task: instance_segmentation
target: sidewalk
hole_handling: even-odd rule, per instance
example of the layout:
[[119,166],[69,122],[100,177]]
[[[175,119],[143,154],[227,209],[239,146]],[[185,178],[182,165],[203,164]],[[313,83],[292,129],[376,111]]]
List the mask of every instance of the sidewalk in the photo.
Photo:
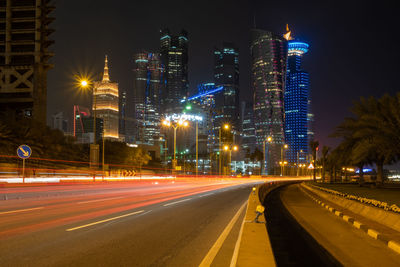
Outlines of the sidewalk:
[[[231,266],[277,266],[276,264],[266,227],[264,214],[259,217],[259,221],[265,223],[257,223],[253,222],[256,215],[255,211],[257,206],[261,204],[258,197],[259,187],[255,193],[252,192],[249,197],[247,209],[242,226],[240,235],[239,246],[235,250],[234,261],[236,258],[236,265],[233,260]],[[271,188],[274,186],[268,186]]]

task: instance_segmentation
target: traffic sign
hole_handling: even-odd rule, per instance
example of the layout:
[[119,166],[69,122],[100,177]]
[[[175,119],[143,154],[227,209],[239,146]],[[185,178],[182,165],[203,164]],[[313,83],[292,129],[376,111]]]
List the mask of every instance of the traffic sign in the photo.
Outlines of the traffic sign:
[[17,155],[22,159],[26,159],[30,157],[32,153],[32,151],[30,147],[26,145],[20,145],[17,150]]

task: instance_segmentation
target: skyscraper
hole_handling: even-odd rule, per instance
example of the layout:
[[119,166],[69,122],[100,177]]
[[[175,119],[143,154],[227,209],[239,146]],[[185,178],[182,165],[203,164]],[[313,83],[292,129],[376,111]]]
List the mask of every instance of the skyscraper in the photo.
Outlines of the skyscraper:
[[160,47],[161,55],[161,60],[165,70],[165,76],[164,81],[166,86],[161,101],[163,113],[170,113],[177,112],[180,107],[180,100],[184,97],[188,97],[188,33],[183,29],[178,36],[170,34],[169,29],[162,29],[160,39],[161,49]]
[[281,158],[281,151],[284,141],[284,94],[286,71],[287,47],[287,41],[282,37],[271,32],[257,29],[251,30],[251,40],[252,74],[252,83],[254,98],[254,113],[256,137],[256,144],[261,151],[262,145],[267,137],[272,137],[272,141],[269,145],[269,151],[267,157],[267,169],[270,170],[278,165]]
[[54,30],[49,28],[49,24],[55,19],[48,15],[55,9],[50,0],[33,0],[29,1],[0,1],[0,113],[5,113],[9,116],[13,117],[20,116],[31,117],[43,123],[46,123],[46,114],[47,76],[47,72],[52,66],[48,61],[54,55],[47,48],[54,42],[48,38]]
[[118,139],[119,137],[119,95],[118,84],[110,81],[107,55],[105,58],[105,63],[103,77],[102,81],[95,82],[93,91],[94,97],[94,101],[92,109],[96,111],[96,118],[100,118],[103,119],[103,133],[105,138]]
[[243,101],[241,107],[241,141],[242,139],[241,146],[241,152],[245,152],[245,153],[254,151],[256,139],[255,133],[254,120],[254,116],[253,103]]
[[68,121],[64,116],[63,112],[58,112],[52,115],[52,121],[51,126],[53,129],[57,129],[63,132],[63,133],[67,133],[68,131]]
[[135,54],[134,83],[132,94],[128,96],[128,116],[134,119],[126,122],[129,123],[129,130],[127,125],[128,136],[131,136],[130,141],[134,142],[150,144],[154,144],[154,140],[160,136],[160,94],[163,90],[164,85],[162,82],[164,74],[164,70],[161,64],[159,55],[155,53],[151,53],[145,51]]
[[223,123],[230,123],[238,131],[240,126],[239,119],[240,106],[239,99],[239,55],[238,51],[232,43],[223,42],[222,49],[214,48],[214,76],[215,86],[224,86],[223,92],[216,95],[216,105],[217,109],[216,120],[216,124],[219,125]]
[[[91,115],[89,109],[85,107],[74,105],[73,112],[74,115],[73,120],[73,135],[78,143],[93,143],[93,127],[94,119]],[[101,138],[103,130],[103,119],[101,119],[96,116],[96,140],[99,140]]]
[[289,163],[306,163],[306,157],[308,153],[308,135],[310,122],[308,122],[309,106],[309,74],[302,69],[301,63],[303,55],[308,52],[309,45],[306,43],[298,40],[294,40],[287,34],[288,44],[287,76],[284,100],[285,112],[285,140],[289,147],[285,157]]
[[120,137],[125,138],[126,132],[126,124],[127,112],[126,108],[127,102],[127,92],[125,91],[121,91],[120,89],[119,104],[119,135]]

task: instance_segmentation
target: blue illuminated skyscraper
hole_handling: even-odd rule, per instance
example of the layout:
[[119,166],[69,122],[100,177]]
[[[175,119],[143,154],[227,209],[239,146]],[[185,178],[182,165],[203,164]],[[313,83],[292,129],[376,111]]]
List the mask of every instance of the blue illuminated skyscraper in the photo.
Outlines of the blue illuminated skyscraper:
[[301,63],[303,55],[308,52],[309,46],[307,43],[292,39],[287,35],[288,40],[288,53],[287,70],[286,85],[284,97],[285,119],[285,141],[289,148],[286,154],[286,159],[289,163],[289,166],[295,163],[306,163],[306,157],[308,153],[309,134],[311,133],[311,122],[312,116],[310,110],[309,74],[302,69]]

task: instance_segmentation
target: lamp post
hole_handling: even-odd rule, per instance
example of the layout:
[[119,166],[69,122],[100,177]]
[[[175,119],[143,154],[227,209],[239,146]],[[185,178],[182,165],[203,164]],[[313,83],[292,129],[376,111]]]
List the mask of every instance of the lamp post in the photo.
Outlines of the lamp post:
[[231,162],[231,156],[232,150],[234,151],[238,151],[238,146],[236,145],[229,147],[231,146],[225,145],[224,145],[223,149],[225,150],[223,151],[228,151],[229,153],[228,161],[229,171],[229,175],[233,174],[232,173]]
[[[268,149],[269,147],[269,143],[271,143],[272,139],[271,135],[270,137],[269,135],[267,138],[263,140],[263,160],[262,173],[265,174],[266,170],[266,147],[265,145],[267,141],[268,143]],[[269,149],[268,150],[269,152]]]
[[188,122],[183,120],[179,120],[178,122],[172,122],[169,120],[163,120],[162,124],[165,126],[170,127],[172,127],[174,130],[174,158],[172,162],[172,168],[175,169],[176,165],[176,132],[179,127],[186,127],[190,124]]
[[167,162],[167,139],[162,137],[159,137],[160,142],[161,141],[164,141],[164,147],[163,152],[164,160],[165,168],[166,170]]
[[[77,82],[79,83],[80,88],[84,89],[88,89],[92,91],[93,95],[93,144],[90,145],[90,166],[96,168],[98,164],[99,154],[99,149],[96,140],[96,121],[97,99],[97,95],[96,88],[93,86],[91,81],[85,78],[79,78]],[[102,168],[104,171],[104,156],[103,156]],[[103,143],[103,153],[104,155],[104,141]],[[93,180],[95,181],[95,174],[94,172]],[[104,131],[103,134],[104,136]]]
[[221,175],[221,167],[222,159],[221,138],[221,128],[225,129],[223,130],[228,130],[230,129],[230,125],[229,124],[225,124],[221,127],[220,125],[219,132],[219,175]]
[[281,148],[281,163],[280,161],[281,168],[281,172],[280,176],[283,176],[284,172],[284,168],[285,162],[286,162],[287,165],[287,163],[285,160],[284,162],[284,149],[288,149],[288,145],[287,144],[283,144]]
[[195,172],[197,178],[198,175],[198,122],[196,119],[196,160],[195,169],[196,167]]
[[304,151],[302,150],[301,150],[297,152],[297,176],[299,176],[299,169],[300,171],[299,167],[300,169],[299,157],[299,153],[302,153]]

